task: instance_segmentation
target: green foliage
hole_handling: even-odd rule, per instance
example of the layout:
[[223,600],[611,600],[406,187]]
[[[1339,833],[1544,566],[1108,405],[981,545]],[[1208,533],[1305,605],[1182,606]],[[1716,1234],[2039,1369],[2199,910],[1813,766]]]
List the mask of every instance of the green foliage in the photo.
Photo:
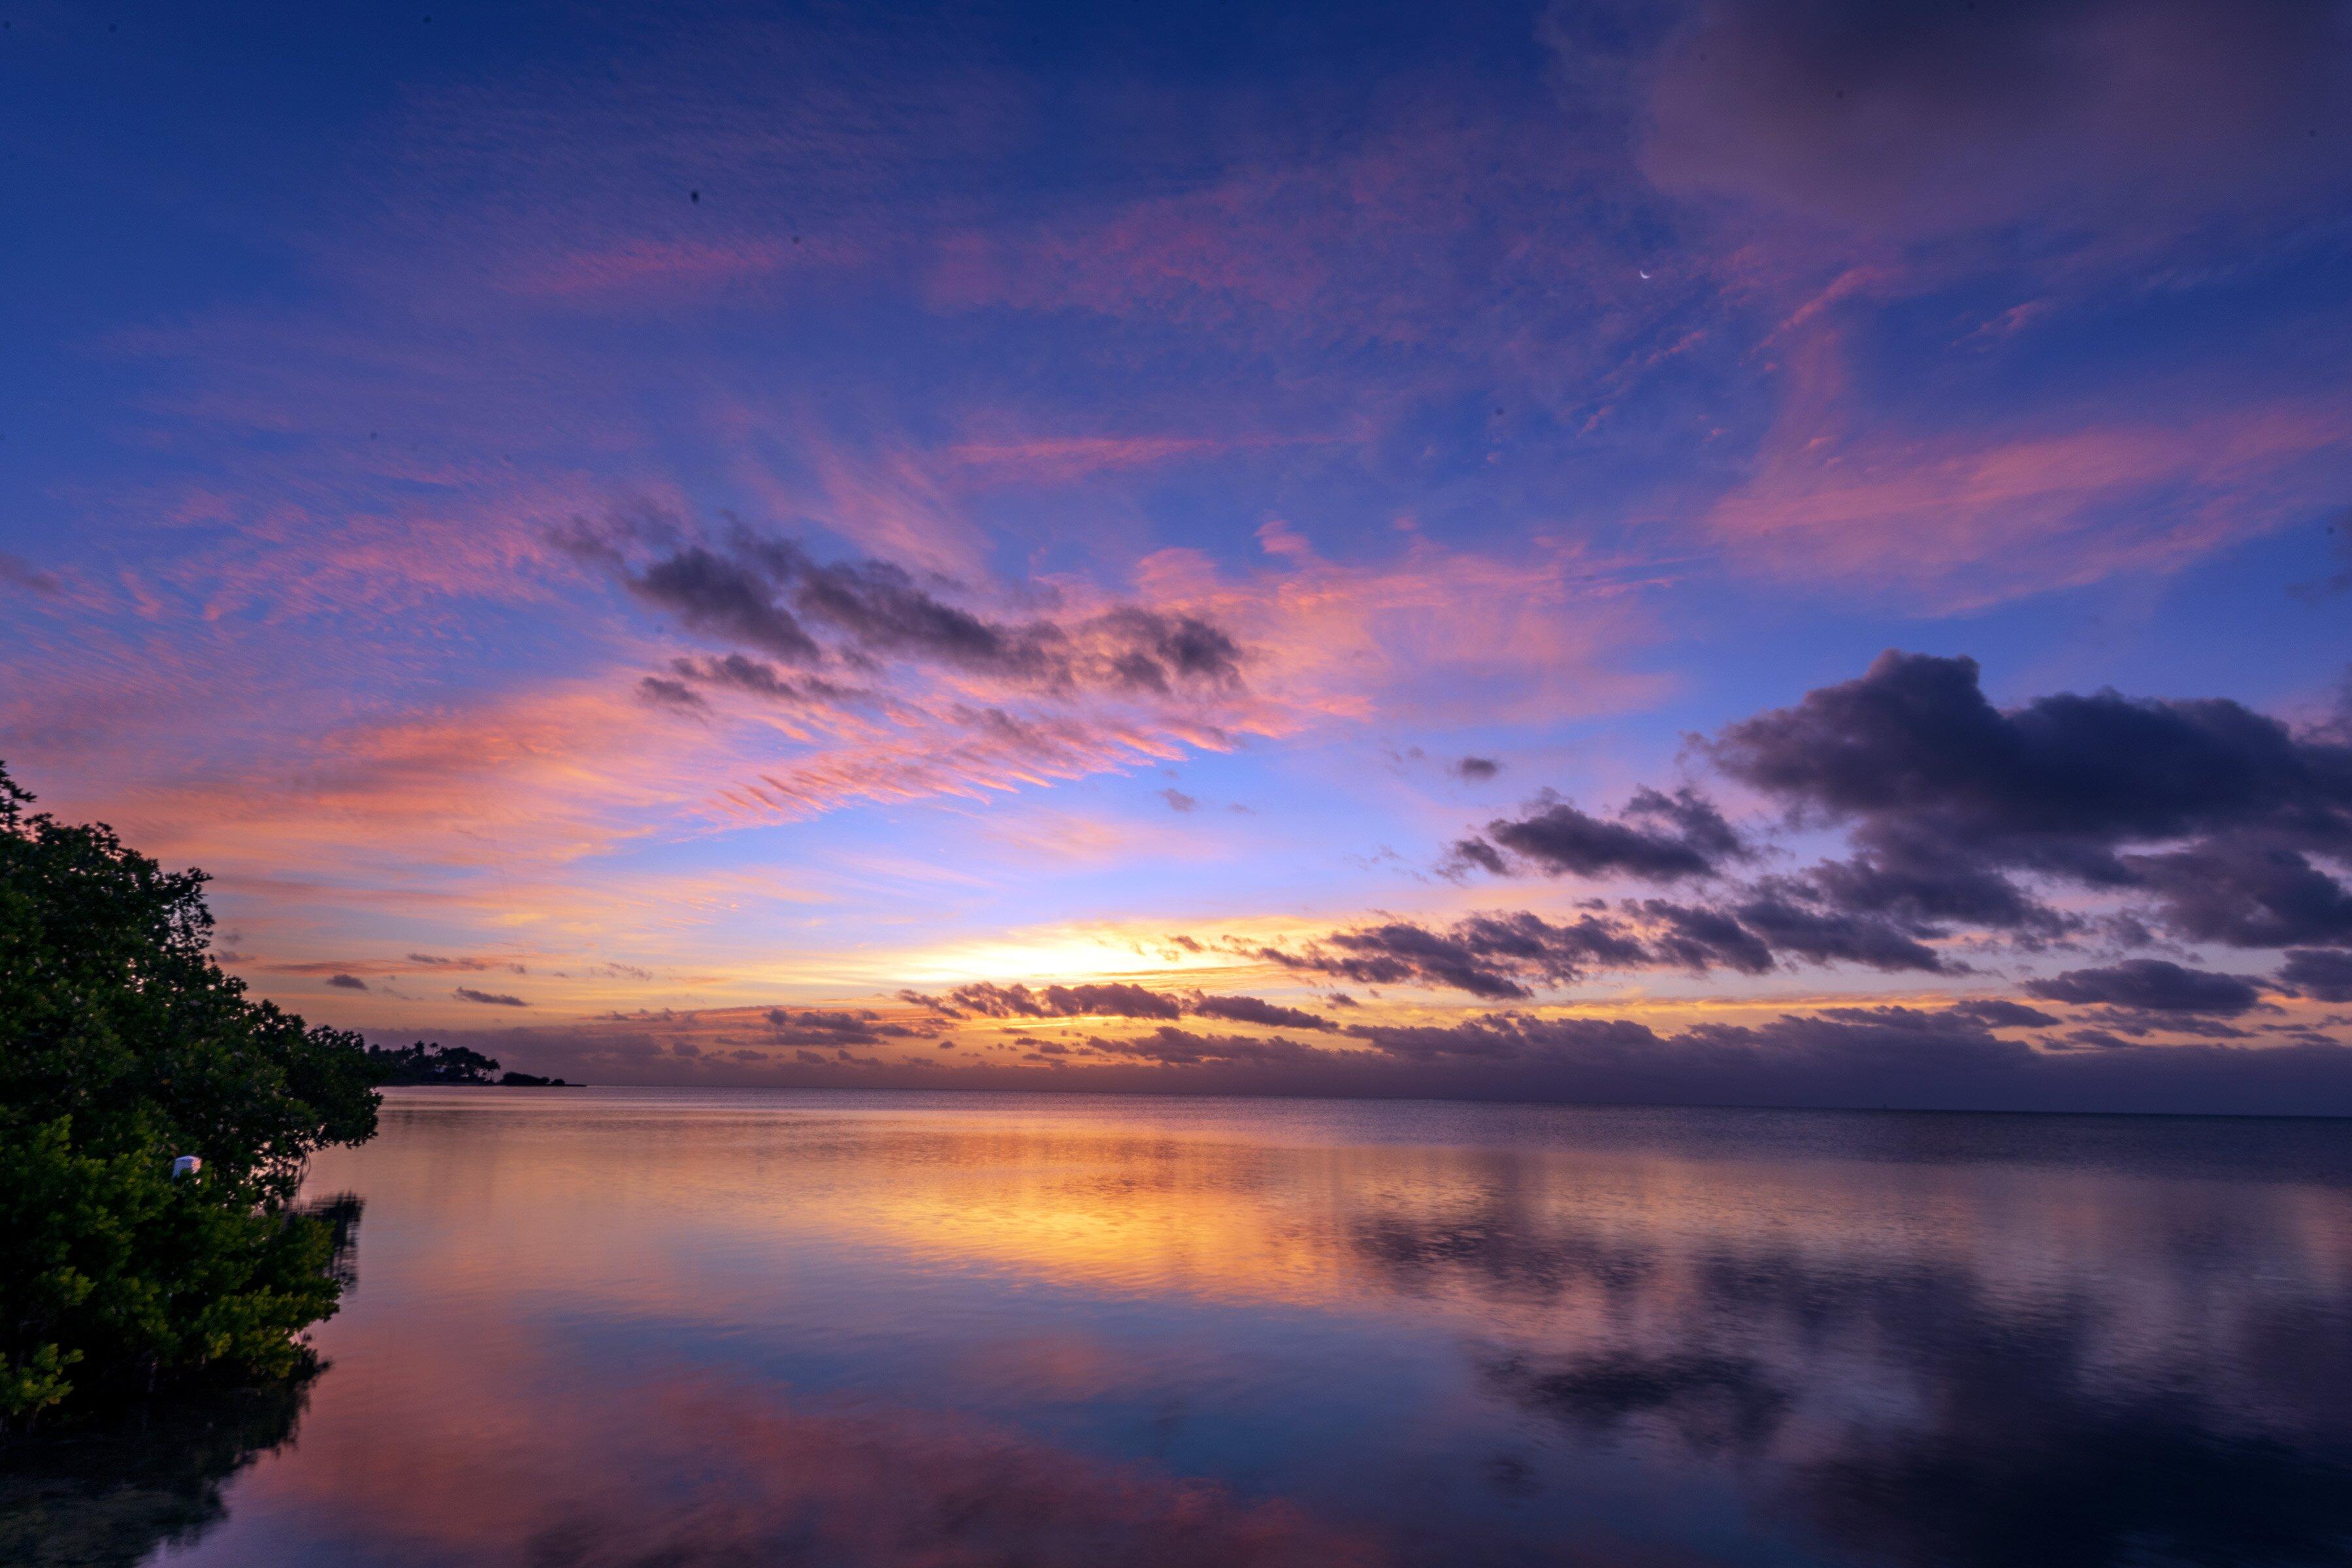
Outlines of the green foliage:
[[[331,1226],[289,1209],[310,1152],[326,1144],[360,1142],[375,1131],[373,1072],[358,1036],[320,1027],[245,995],[245,985],[212,963],[201,872],[167,873],[102,826],[73,826],[26,810],[32,799],[0,770],[0,1421],[24,1425],[47,1408],[153,1386],[158,1380],[205,1368],[279,1377],[306,1362],[298,1331],[335,1310]],[[170,1162],[184,1153],[205,1161],[198,1176],[174,1182]]]

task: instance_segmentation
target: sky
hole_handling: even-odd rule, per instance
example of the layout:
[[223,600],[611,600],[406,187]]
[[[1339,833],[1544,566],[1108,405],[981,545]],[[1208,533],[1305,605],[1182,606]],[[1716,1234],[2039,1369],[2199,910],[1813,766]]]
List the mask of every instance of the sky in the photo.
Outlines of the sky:
[[430,1037],[592,1082],[1076,1088],[1759,1103],[2352,1112],[2352,10],[2277,0],[1276,6],[99,6],[0,5],[0,762],[50,810],[210,875],[219,960],[261,997],[386,1043]]

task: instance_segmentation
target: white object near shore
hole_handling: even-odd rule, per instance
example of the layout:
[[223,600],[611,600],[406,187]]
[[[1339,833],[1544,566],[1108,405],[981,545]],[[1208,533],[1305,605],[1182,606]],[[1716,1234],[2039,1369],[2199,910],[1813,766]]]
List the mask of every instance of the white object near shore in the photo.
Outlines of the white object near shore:
[[190,1155],[182,1155],[173,1160],[172,1173],[173,1179],[177,1180],[194,1175],[201,1170],[203,1163],[200,1157]]

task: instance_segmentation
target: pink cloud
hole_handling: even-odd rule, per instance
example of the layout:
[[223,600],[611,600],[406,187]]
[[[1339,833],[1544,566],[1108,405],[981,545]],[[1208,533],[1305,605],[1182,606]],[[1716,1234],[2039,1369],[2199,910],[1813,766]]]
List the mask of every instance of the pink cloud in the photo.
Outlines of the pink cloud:
[[1790,346],[1785,402],[1747,480],[1712,505],[1706,522],[1743,561],[1780,575],[1880,584],[1950,611],[2127,572],[2171,571],[2213,550],[2280,526],[2340,497],[2352,474],[2352,410],[2333,402],[2210,405],[2206,397],[2171,401],[2136,416],[2096,407],[1992,426],[1883,418],[1865,424],[1840,363],[1843,343],[1832,329],[1806,328]]

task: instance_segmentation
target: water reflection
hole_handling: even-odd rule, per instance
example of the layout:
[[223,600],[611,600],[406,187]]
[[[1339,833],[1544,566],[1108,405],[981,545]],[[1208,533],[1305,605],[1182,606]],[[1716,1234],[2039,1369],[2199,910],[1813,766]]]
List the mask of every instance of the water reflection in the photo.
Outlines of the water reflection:
[[215,1391],[167,1400],[80,1430],[16,1439],[0,1453],[0,1561],[22,1568],[134,1568],[163,1544],[194,1542],[226,1515],[222,1494],[230,1479],[292,1435],[309,1394],[306,1383],[265,1389]]
[[[315,1368],[292,1381],[266,1386],[192,1387],[8,1439],[0,1448],[0,1563],[29,1568],[132,1568],[163,1547],[193,1544],[226,1516],[224,1490],[236,1476],[292,1438],[318,1374]],[[331,1268],[348,1292],[356,1285],[357,1238],[365,1200],[357,1193],[339,1192],[303,1202],[300,1211],[331,1226]]]
[[366,1194],[368,1287],[321,1335],[333,1361],[300,1436],[236,1480],[221,1527],[164,1554],[175,1563],[551,1565],[1447,1563],[2057,1564],[2327,1563],[2352,1557],[2352,1152],[2337,1125],[836,1096],[508,1095],[428,1090],[391,1106],[381,1142],[320,1163],[320,1184]]

